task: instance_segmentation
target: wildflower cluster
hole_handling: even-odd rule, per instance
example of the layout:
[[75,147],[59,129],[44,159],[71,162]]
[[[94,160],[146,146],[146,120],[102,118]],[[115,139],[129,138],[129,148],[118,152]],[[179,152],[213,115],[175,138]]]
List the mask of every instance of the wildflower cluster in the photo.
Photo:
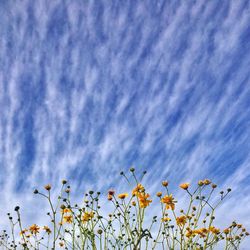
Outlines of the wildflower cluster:
[[[16,215],[15,219],[8,212],[11,228],[10,236],[5,229],[0,236],[0,245],[4,249],[103,249],[127,249],[131,250],[148,249],[179,249],[184,250],[193,249],[197,250],[214,249],[219,246],[226,250],[239,249],[241,241],[249,234],[243,226],[233,221],[227,228],[221,229],[216,226],[215,219],[215,211],[232,190],[219,192],[218,200],[211,197],[218,186],[207,179],[198,181],[197,186],[186,183],[179,184],[179,188],[185,192],[188,202],[186,207],[179,210],[177,206],[177,200],[170,190],[168,181],[163,181],[161,189],[156,194],[150,195],[142,183],[146,170],[139,180],[135,173],[135,168],[130,168],[131,178],[123,172],[120,173],[127,181],[131,187],[131,192],[117,193],[113,189],[108,191],[106,201],[110,203],[114,209],[106,216],[100,205],[100,192],[90,191],[84,194],[82,205],[73,205],[70,197],[71,189],[66,180],[62,180],[62,188],[57,200],[53,202],[51,197],[52,185],[46,185],[43,193],[35,189],[34,194],[44,197],[48,202],[50,210],[47,214],[50,219],[50,225],[41,225],[33,224],[23,228],[19,207],[15,208]],[[157,215],[150,214],[156,206],[152,204],[153,200],[161,206]]]

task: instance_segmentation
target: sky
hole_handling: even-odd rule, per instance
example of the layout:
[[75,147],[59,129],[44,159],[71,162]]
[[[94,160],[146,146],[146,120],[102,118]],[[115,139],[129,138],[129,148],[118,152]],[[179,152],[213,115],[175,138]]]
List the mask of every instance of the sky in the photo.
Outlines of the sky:
[[193,183],[202,178],[210,178],[221,187],[230,187],[234,190],[220,209],[218,220],[228,224],[235,218],[250,228],[250,108],[250,2],[241,0],[185,1],[170,0],[120,1],[82,1],[36,0],[11,1],[1,0],[0,5],[0,216],[0,227],[5,227],[7,211],[13,211],[14,205],[19,204],[29,219],[42,220],[38,215],[44,205],[35,198],[32,191],[49,183],[58,191],[61,179],[66,178],[76,192],[76,200],[89,188],[106,192],[111,187],[124,188],[119,175],[120,170],[126,171],[133,165],[138,172],[148,170],[147,184],[152,192],[157,190],[162,180],[167,179],[173,186],[185,181]]

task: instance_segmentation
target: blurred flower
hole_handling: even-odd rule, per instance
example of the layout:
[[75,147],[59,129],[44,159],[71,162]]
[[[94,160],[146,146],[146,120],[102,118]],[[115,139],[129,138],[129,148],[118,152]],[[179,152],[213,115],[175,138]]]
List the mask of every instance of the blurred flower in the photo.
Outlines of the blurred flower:
[[52,190],[51,189],[51,185],[49,184],[45,185],[44,188],[48,191]]
[[94,212],[85,212],[82,217],[82,222],[87,222],[93,218],[94,216]]
[[33,234],[37,234],[39,232],[40,228],[38,225],[34,224],[33,225],[29,227],[30,232]]
[[168,186],[168,182],[167,181],[163,181],[162,184],[165,188],[166,187]]
[[162,203],[166,204],[166,209],[170,209],[174,210],[175,209],[175,205],[174,201],[175,203],[173,196],[172,198],[172,194],[168,195],[165,195],[161,200]]
[[50,234],[51,233],[51,229],[47,226],[44,226],[43,228],[46,232],[46,233]]
[[118,195],[118,198],[121,199],[126,199],[124,198],[128,197],[128,193],[122,193]]
[[73,216],[71,215],[64,215],[63,218],[64,222],[69,223],[69,224],[73,222]]
[[187,190],[190,184],[188,183],[182,183],[182,185],[181,183],[179,187],[185,190]]
[[149,200],[147,199],[151,196],[148,194],[140,193],[138,194],[139,202],[139,206],[142,208],[146,208],[152,201],[153,200]]
[[139,183],[132,191],[132,195],[137,196],[142,192],[146,191],[145,190],[145,189],[142,184]]
[[187,217],[183,215],[184,216],[177,217],[176,219],[177,225],[182,226],[184,226],[186,224],[187,218]]

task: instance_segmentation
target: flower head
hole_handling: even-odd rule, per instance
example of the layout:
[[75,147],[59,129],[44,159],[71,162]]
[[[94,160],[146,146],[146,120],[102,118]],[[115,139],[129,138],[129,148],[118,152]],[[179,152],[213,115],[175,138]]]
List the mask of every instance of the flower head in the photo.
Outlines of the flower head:
[[85,222],[83,223],[90,221],[94,216],[94,212],[85,212],[82,217],[82,222]]
[[123,200],[124,199],[127,197],[128,197],[128,193],[122,193],[118,195],[118,198]]
[[188,183],[182,183],[182,185],[181,183],[179,187],[185,190],[187,190],[188,189],[190,184]]
[[220,233],[220,229],[217,228],[213,226],[210,226],[209,229],[209,231],[213,233],[214,234],[219,234]]
[[172,194],[168,195],[165,195],[161,200],[162,203],[166,204],[166,209],[170,209],[174,210],[175,208],[175,202],[173,196],[172,198]]
[[145,208],[153,201],[148,199],[150,196],[149,194],[141,193],[140,192],[138,196],[139,200],[139,205],[141,208]]
[[145,191],[145,189],[142,184],[139,183],[133,190],[132,193],[133,196],[137,196],[141,193]]
[[48,226],[44,226],[43,229],[47,232],[45,233],[50,234],[51,232],[51,230]]
[[163,181],[162,184],[165,188],[166,187],[168,186],[168,182],[167,181]]
[[203,184],[206,185],[212,184],[210,183],[212,182],[208,179],[204,179],[206,180],[203,180]]
[[71,215],[64,215],[63,218],[64,222],[69,223],[69,224],[73,222],[73,216]]
[[187,219],[188,218],[184,215],[181,216],[176,218],[177,225],[182,226],[184,226],[186,223]]
[[44,188],[48,191],[52,190],[51,189],[51,185],[49,184],[45,185]]
[[38,225],[34,224],[30,226],[29,229],[32,234],[36,234],[39,233],[40,227]]

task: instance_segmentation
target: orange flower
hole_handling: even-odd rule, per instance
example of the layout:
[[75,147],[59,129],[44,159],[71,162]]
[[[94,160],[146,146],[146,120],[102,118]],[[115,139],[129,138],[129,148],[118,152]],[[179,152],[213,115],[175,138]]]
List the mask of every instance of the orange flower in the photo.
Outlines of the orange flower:
[[140,193],[145,191],[145,189],[142,184],[139,183],[133,190],[132,193],[133,196],[138,196]]
[[44,226],[43,228],[46,232],[46,233],[50,234],[51,233],[51,229],[47,226]]
[[65,208],[61,210],[61,213],[66,214],[67,213],[71,213],[72,212],[71,209],[67,208]]
[[152,201],[153,200],[149,200],[147,199],[151,196],[148,194],[140,193],[138,194],[139,202],[139,206],[142,208],[146,208]]
[[84,223],[90,221],[94,216],[94,212],[85,212],[82,217],[82,222]]
[[168,195],[170,196],[166,195],[161,199],[162,204],[163,203],[166,204],[166,209],[170,209],[174,210],[175,208],[175,204],[174,204],[175,202],[173,196],[172,198],[172,194]]
[[133,200],[131,204],[134,206],[136,206],[136,202],[134,201]]
[[69,223],[69,224],[73,222],[73,216],[71,215],[67,215],[63,216],[63,218],[64,222]]
[[219,234],[220,233],[220,229],[213,227],[215,226],[210,226],[209,229],[209,231],[213,233],[214,234]]
[[118,195],[118,198],[121,199],[126,199],[124,198],[128,197],[128,193],[122,193]]
[[29,230],[25,229],[21,231],[20,233],[21,237],[23,235],[25,235],[25,233]]
[[184,226],[186,223],[187,217],[183,215],[184,216],[177,217],[176,219],[177,225],[182,226]]
[[162,192],[157,192],[156,196],[157,195],[159,197],[163,196],[162,195]]
[[29,229],[32,234],[37,234],[39,232],[40,228],[38,225],[34,224],[32,226],[31,225]]
[[162,184],[165,188],[166,187],[168,186],[168,182],[167,181],[163,181]]
[[188,183],[182,183],[182,185],[181,183],[179,187],[185,190],[187,190],[188,189],[190,184]]
[[160,220],[163,222],[167,222],[172,220],[168,217],[165,217]]
[[48,191],[52,190],[51,189],[51,185],[49,184],[45,185],[44,188]]

